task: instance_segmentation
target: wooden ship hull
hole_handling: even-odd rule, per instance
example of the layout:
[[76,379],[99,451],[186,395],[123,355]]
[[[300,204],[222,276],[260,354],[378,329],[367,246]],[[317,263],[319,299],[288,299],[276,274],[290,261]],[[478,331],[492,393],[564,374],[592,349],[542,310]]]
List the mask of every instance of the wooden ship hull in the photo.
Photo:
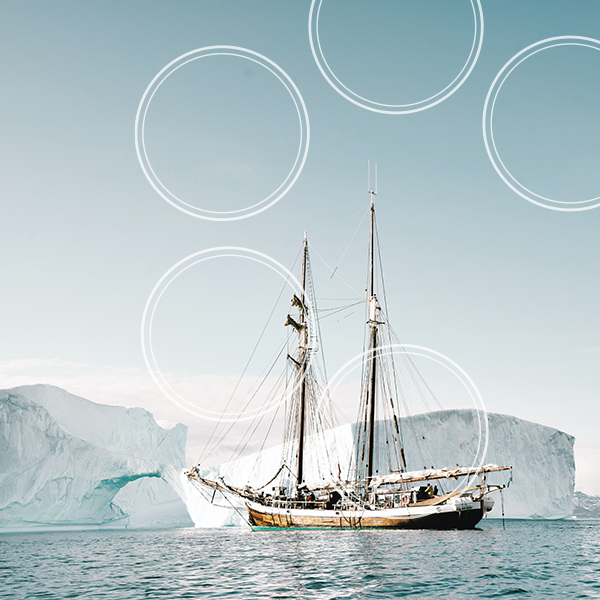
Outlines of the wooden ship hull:
[[462,505],[460,509],[451,504],[432,506],[420,506],[370,510],[362,508],[355,510],[323,510],[268,507],[254,502],[246,502],[250,525],[255,530],[290,529],[336,529],[340,530],[353,529],[434,529],[438,530],[461,529],[473,529],[484,515],[485,502],[480,501]]

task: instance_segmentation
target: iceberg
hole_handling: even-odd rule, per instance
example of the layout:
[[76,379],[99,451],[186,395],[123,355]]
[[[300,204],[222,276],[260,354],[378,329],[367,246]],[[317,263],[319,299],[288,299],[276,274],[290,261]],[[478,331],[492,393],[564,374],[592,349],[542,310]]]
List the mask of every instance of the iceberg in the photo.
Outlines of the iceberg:
[[[572,516],[575,479],[574,437],[559,430],[503,414],[488,413],[489,432],[487,452],[483,464],[492,463],[513,466],[511,481],[507,472],[488,474],[488,483],[510,483],[499,498],[495,493],[496,506],[488,518],[501,518],[503,504],[505,518],[522,519],[560,519]],[[404,448],[408,465],[415,465],[419,468],[465,466],[473,465],[474,458],[459,440],[462,435],[471,449],[483,448],[483,441],[479,437],[479,416],[474,410],[458,409],[413,416],[410,423],[405,419],[401,419],[402,430],[411,434],[404,436]],[[200,475],[212,480],[222,477],[231,485],[242,487],[248,483],[256,487],[269,481],[281,465],[282,446],[275,446],[265,451],[214,467],[200,469]],[[245,524],[245,514],[242,506],[237,505],[233,511],[228,500],[217,493],[214,501],[206,491],[197,489],[181,474],[179,478],[179,490],[197,527],[217,527]],[[341,464],[348,464],[352,451],[356,424],[349,424],[328,431],[326,443],[330,456],[336,456]],[[316,454],[320,451],[320,444],[309,439],[306,445],[308,452],[308,478],[315,475]],[[418,447],[425,445],[431,464],[426,464]],[[384,435],[379,435],[380,454],[384,453]],[[384,422],[379,422],[379,431],[383,432]],[[455,461],[448,465],[449,454]],[[337,480],[337,472],[329,475]],[[337,463],[332,470],[337,471]],[[342,471],[343,478],[348,475]]]
[[[0,390],[0,531],[11,531],[56,528],[103,528],[180,526],[217,527],[245,525],[245,507],[217,493],[213,499],[206,490],[196,488],[185,476],[185,448],[188,427],[168,422],[156,422],[151,413],[143,409],[97,404],[47,384]],[[512,482],[496,503],[490,518],[501,518],[503,505],[506,518],[534,519],[555,519],[571,517],[573,509],[575,467],[572,436],[555,429],[506,415],[490,413],[488,447],[484,462],[513,466]],[[479,421],[476,411],[464,409],[414,416],[411,422],[401,419],[407,463],[417,468],[471,466],[474,459],[460,442],[447,445],[459,432],[472,450],[482,443],[478,437]],[[223,476],[228,483],[238,486],[266,484],[280,467],[283,448],[279,445],[235,461],[201,469],[201,474],[211,480]],[[338,463],[346,466],[353,451],[355,424],[347,424],[325,432],[327,453],[333,459],[329,478],[338,479]],[[308,480],[317,478],[317,455],[323,455],[323,443],[309,438],[306,471]],[[496,473],[488,477],[489,483],[507,483],[508,474]],[[417,438],[427,449],[427,463],[415,442]],[[384,436],[380,435],[382,454]],[[453,460],[448,464],[449,449]],[[379,422],[381,432],[385,423]]]
[[579,519],[600,519],[600,496],[588,495],[580,491],[576,491],[574,496],[573,503],[573,517]]
[[73,395],[59,388],[47,385],[33,385],[0,391],[0,530],[7,531],[56,528],[82,528],[192,525],[186,509],[168,481],[181,471],[184,464],[187,427],[181,424],[157,423],[149,412],[143,409],[101,405]]

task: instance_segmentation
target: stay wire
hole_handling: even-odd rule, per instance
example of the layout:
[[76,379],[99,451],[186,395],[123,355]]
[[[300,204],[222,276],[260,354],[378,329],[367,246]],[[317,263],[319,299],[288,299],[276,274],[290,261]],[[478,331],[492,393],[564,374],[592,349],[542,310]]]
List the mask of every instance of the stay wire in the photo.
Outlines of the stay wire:
[[[317,256],[333,274],[333,272],[334,271],[331,267],[322,257],[311,243],[309,243],[310,246]],[[339,275],[340,274],[335,273],[340,280],[359,297],[361,298],[364,296],[358,292]]]
[[[269,315],[258,339],[244,368],[227,402],[222,414],[225,414],[252,360],[271,320],[281,297],[288,283],[289,275],[284,281],[283,285]],[[203,451],[200,456],[197,465],[206,457],[208,447],[216,433],[219,427],[220,422],[217,422],[211,433]],[[300,255],[303,247],[301,247],[296,256],[290,270],[293,270]]]
[[[247,400],[243,408],[242,412],[244,412],[252,401],[256,396],[272,370],[275,366],[285,347],[285,343],[278,354],[278,355],[272,363],[270,367],[258,388],[254,392]],[[236,423],[236,421],[230,421],[223,427],[226,427],[218,441],[214,442],[208,454],[210,454],[216,450],[230,432]],[[258,410],[262,410],[269,402],[274,390],[279,387],[282,377],[280,376],[271,390],[267,395],[263,404]],[[256,415],[248,429],[250,429],[258,417]],[[246,437],[247,430],[243,437]]]
[[342,255],[329,278],[333,278],[342,261],[351,245],[358,232],[368,213],[366,210],[355,231]]
[[[241,457],[250,440],[262,422],[265,416],[266,412],[262,412],[254,418],[250,425],[234,450],[230,459],[230,463]],[[261,410],[270,403],[270,398],[277,394],[286,374],[282,374],[278,379],[275,385],[264,400]],[[273,418],[274,419],[279,410],[280,404],[276,408]]]
[[312,239],[321,235],[342,224],[358,214],[364,210],[366,210],[364,206],[357,211],[336,224],[331,226],[328,228],[316,234],[309,236],[309,239]]

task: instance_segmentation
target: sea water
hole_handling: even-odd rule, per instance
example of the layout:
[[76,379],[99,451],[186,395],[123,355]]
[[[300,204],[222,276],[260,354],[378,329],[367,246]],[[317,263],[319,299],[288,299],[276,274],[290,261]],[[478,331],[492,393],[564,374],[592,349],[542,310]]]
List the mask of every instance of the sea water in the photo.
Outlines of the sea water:
[[240,528],[214,529],[117,530],[8,534],[0,535],[0,598],[22,599],[105,598],[121,600],[159,598],[271,598],[342,599],[445,598],[600,598],[600,521],[507,521],[504,529],[501,521],[487,520],[473,531],[285,531],[254,532]]

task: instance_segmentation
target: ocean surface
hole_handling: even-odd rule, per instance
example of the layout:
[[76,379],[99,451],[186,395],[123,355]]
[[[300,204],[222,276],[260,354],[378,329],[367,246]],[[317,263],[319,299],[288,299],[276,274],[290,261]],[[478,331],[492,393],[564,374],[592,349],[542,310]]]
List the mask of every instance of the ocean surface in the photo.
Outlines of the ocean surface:
[[507,521],[504,530],[501,521],[489,520],[473,531],[299,531],[253,532],[242,528],[215,529],[113,530],[8,534],[0,535],[0,598],[21,599],[106,598],[123,600],[158,598],[304,598],[308,599],[479,598],[600,598],[600,521]]

